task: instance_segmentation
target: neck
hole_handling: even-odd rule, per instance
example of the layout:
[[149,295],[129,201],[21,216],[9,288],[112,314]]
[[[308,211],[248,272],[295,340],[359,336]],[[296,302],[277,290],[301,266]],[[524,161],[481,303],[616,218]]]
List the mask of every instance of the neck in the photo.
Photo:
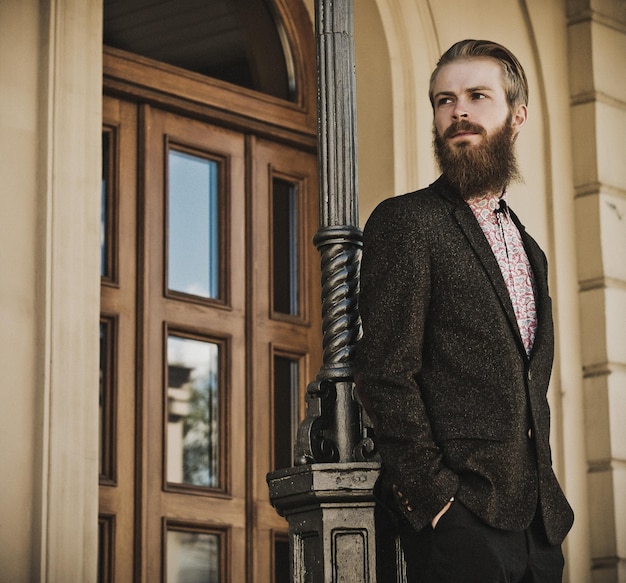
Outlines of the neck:
[[476,201],[483,199],[494,198],[502,198],[506,193],[506,187],[501,190],[490,190],[483,193],[478,194],[474,194],[468,197],[465,197],[465,200],[470,203]]

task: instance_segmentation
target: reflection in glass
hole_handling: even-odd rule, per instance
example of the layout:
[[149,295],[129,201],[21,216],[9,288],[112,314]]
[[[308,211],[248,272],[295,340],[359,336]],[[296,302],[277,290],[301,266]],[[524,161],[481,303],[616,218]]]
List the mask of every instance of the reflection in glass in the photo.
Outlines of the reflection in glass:
[[274,436],[274,470],[292,466],[293,447],[295,433],[298,421],[297,415],[299,362],[290,358],[274,355],[274,362]]
[[215,300],[219,295],[219,271],[218,162],[174,150],[169,150],[168,163],[168,289]]
[[112,479],[111,441],[112,437],[110,423],[111,425],[112,413],[111,407],[112,401],[112,377],[111,379],[112,365],[111,358],[112,350],[111,346],[112,340],[112,321],[104,319],[100,321],[100,339],[99,404],[99,471],[101,478],[107,478]]
[[98,548],[97,571],[97,583],[103,583],[104,579],[105,551],[105,526],[100,519],[98,526]]
[[274,178],[272,196],[273,218],[273,305],[274,311],[285,314],[298,315],[298,253],[297,188],[296,184],[280,179]]
[[220,539],[219,535],[203,533],[168,530],[167,535],[167,583],[219,583],[219,573]]
[[102,170],[101,193],[100,243],[101,250],[100,254],[101,262],[101,277],[110,276],[109,269],[110,236],[109,229],[109,192],[110,186],[109,182],[111,155],[110,157],[111,137],[111,133],[106,131],[102,133]]
[[214,343],[189,339],[170,335],[167,344],[168,375],[167,382],[168,416],[167,441],[167,482],[209,487],[218,487],[220,482],[219,469],[219,437],[220,433],[219,412],[219,346]]
[[97,571],[97,583],[104,583],[110,580],[112,557],[112,542],[114,519],[113,517],[99,517],[98,522],[98,548]]
[[290,561],[289,544],[288,539],[284,539],[276,538],[274,542],[274,583],[290,583],[291,580],[290,575]]

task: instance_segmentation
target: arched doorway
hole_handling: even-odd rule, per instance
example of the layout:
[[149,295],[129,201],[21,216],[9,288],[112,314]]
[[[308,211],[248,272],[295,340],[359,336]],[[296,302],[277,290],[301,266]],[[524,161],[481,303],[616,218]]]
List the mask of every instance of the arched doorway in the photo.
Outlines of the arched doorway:
[[[318,258],[310,241],[318,225],[312,29],[301,3],[262,0],[137,2],[105,3],[105,39],[118,45],[104,49],[101,343],[100,580],[246,582],[286,581],[288,576],[286,524],[269,505],[265,473],[291,463],[292,438],[302,411],[305,386],[320,365]],[[220,29],[230,33],[220,40]]]

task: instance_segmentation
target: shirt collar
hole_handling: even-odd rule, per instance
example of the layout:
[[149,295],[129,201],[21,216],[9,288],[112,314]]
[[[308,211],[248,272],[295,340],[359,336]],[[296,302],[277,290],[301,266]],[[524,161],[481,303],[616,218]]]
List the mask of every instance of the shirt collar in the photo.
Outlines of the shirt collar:
[[480,212],[485,210],[494,211],[499,208],[500,201],[506,201],[507,192],[505,191],[498,195],[494,194],[490,194],[480,197],[476,197],[466,202],[475,213]]

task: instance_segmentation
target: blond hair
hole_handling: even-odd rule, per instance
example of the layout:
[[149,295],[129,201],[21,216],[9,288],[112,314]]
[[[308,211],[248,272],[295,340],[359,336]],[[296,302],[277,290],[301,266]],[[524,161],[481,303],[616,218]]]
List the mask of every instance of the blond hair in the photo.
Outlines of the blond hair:
[[443,66],[459,60],[475,58],[491,58],[500,63],[503,71],[503,84],[506,97],[509,106],[512,111],[520,105],[528,105],[528,82],[523,67],[515,56],[503,46],[492,41],[467,39],[454,44],[441,56],[430,78],[429,97],[432,105],[434,105],[433,94],[433,89],[436,77]]

